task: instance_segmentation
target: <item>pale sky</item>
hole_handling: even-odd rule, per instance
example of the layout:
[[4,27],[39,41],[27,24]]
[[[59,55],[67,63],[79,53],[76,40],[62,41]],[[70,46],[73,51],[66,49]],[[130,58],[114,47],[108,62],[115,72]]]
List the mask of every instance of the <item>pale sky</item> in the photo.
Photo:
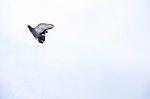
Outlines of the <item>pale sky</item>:
[[[0,38],[1,36],[0,45],[0,60],[1,58],[0,67],[0,99],[149,99],[150,97],[150,28],[149,30],[150,22],[150,2],[147,0],[0,0],[0,14],[1,12],[0,21]],[[50,23],[56,26],[46,34],[46,41],[41,45],[32,35],[28,29],[27,25],[34,27],[40,23]]]

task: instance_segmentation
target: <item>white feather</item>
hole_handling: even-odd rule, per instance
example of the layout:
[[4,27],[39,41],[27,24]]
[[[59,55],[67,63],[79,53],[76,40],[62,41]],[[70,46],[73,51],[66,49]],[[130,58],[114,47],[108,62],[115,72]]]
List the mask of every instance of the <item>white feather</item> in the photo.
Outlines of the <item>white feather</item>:
[[43,32],[45,30],[51,29],[55,26],[54,25],[45,23],[41,23],[35,27],[34,30],[39,34]]

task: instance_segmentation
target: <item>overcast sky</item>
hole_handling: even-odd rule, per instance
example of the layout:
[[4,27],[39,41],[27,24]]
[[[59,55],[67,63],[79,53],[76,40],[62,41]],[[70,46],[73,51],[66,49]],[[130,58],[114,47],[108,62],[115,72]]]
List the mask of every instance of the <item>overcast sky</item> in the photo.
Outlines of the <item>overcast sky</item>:
[[[0,46],[0,99],[150,99],[150,26],[150,2],[147,0],[0,0]],[[28,29],[27,24],[33,27],[42,22],[53,24],[56,26],[46,34],[46,41],[41,45],[32,35]]]

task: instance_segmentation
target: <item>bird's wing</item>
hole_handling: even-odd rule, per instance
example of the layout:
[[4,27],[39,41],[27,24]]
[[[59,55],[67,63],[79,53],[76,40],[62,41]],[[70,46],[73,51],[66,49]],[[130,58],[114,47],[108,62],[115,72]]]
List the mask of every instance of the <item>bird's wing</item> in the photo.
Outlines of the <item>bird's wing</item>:
[[55,26],[54,25],[45,23],[41,23],[34,28],[37,33],[39,34],[43,32],[45,30],[51,29]]

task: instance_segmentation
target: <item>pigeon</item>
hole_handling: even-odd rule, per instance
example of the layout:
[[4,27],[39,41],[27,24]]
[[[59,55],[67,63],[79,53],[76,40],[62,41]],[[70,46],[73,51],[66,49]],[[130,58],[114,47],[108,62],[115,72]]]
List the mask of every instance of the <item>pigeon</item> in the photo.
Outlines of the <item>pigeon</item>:
[[43,44],[43,43],[45,40],[45,33],[49,33],[48,32],[47,30],[51,29],[55,26],[52,24],[45,23],[41,23],[39,24],[34,28],[33,28],[29,25],[27,26],[32,34],[37,40],[38,38],[38,42]]

